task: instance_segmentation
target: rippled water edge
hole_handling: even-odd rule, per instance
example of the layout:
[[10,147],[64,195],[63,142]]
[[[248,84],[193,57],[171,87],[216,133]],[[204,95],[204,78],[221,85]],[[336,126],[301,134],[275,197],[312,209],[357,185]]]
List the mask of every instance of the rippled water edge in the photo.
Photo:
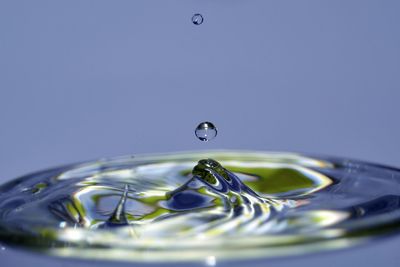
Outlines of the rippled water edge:
[[[210,256],[222,259],[287,256],[346,247],[379,237],[396,233],[399,227],[399,170],[392,168],[350,160],[302,156],[298,154],[233,151],[211,151],[163,155],[128,157],[72,165],[32,174],[6,184],[1,187],[0,204],[1,210],[0,239],[7,243],[59,256],[132,261],[182,261],[203,260]],[[141,240],[133,239],[127,242],[127,232],[121,228],[99,232],[97,228],[83,227],[48,227],[45,231],[27,227],[22,227],[4,220],[8,206],[15,210],[23,204],[17,202],[4,204],[9,197],[17,192],[28,192],[33,196],[37,197],[50,187],[41,184],[45,179],[75,180],[74,182],[90,179],[105,182],[98,175],[105,172],[132,169],[132,163],[136,166],[147,166],[147,172],[162,163],[175,162],[185,167],[179,170],[190,170],[202,158],[212,158],[217,160],[228,169],[234,169],[244,162],[269,164],[268,168],[285,169],[289,166],[317,173],[330,180],[315,181],[312,185],[303,182],[301,189],[284,187],[286,191],[270,189],[280,187],[271,182],[261,195],[273,199],[288,199],[302,204],[293,209],[290,219],[294,218],[296,229],[284,229],[275,233],[267,232],[259,236],[255,235],[234,234],[218,236],[208,236],[203,240],[180,239],[178,243],[173,237]],[[250,188],[256,184],[247,179],[253,175],[247,171],[255,166],[249,167],[245,171],[233,170]],[[181,176],[171,189],[181,185],[190,178],[186,174]],[[272,177],[278,174],[268,173]],[[28,226],[33,220],[27,220]],[[4,194],[10,190],[10,195]],[[260,177],[259,173],[253,177]]]

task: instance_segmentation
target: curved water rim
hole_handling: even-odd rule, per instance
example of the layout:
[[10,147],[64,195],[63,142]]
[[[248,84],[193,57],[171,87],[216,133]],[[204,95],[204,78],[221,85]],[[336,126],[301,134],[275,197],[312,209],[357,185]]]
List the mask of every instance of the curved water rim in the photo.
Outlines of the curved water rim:
[[[308,230],[303,233],[294,233],[264,234],[260,236],[241,236],[237,238],[210,236],[202,237],[200,233],[195,239],[147,238],[143,240],[136,237],[129,239],[125,237],[132,234],[131,229],[122,227],[112,232],[100,231],[86,227],[75,228],[62,226],[58,227],[40,227],[30,232],[26,231],[21,232],[0,221],[0,239],[8,243],[54,255],[69,257],[145,262],[171,261],[202,261],[212,257],[221,260],[287,256],[341,248],[361,243],[374,237],[382,236],[398,231],[400,218],[395,214],[376,215],[373,220],[351,221],[349,213],[339,210],[325,209],[321,208],[302,212],[303,218],[291,217],[286,223],[294,223]],[[0,190],[11,188],[32,178],[49,174],[52,180],[62,181],[78,179],[88,179],[88,184],[95,180],[106,168],[109,176],[113,178],[113,172],[126,168],[129,169],[114,174],[125,179],[132,177],[132,165],[136,175],[145,174],[155,175],[162,165],[162,170],[172,170],[179,164],[179,176],[184,178],[190,176],[190,170],[199,159],[212,158],[219,161],[224,167],[238,175],[244,183],[261,195],[272,199],[292,198],[302,205],[308,206],[307,201],[312,201],[313,197],[331,186],[337,179],[326,174],[338,168],[343,162],[326,160],[294,153],[239,151],[203,151],[199,152],[179,152],[181,153],[121,157],[107,160],[106,159],[61,167],[25,176],[1,186]],[[398,171],[355,161],[345,162],[378,170],[389,171],[398,175]],[[32,190],[34,194],[46,187],[44,183],[38,183]],[[262,183],[255,182],[254,177],[265,178]],[[308,227],[301,224],[317,225],[315,229]],[[114,171],[112,166],[119,166]]]

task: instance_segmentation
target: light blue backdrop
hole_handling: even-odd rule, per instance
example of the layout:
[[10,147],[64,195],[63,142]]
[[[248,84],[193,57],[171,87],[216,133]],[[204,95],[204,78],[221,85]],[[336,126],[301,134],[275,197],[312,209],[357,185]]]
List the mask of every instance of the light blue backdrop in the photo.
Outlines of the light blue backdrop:
[[[4,182],[25,173],[56,165],[101,157],[117,155],[204,149],[234,149],[299,151],[357,158],[400,167],[400,128],[398,123],[400,92],[400,1],[339,0],[335,1],[316,0],[290,1],[255,0],[145,0],[103,1],[0,0],[0,181]],[[259,262],[259,266],[396,266],[400,259],[398,251],[400,237],[347,251],[282,260]],[[0,253],[0,266],[88,266],[87,262],[67,262],[7,249]],[[202,143],[195,139],[193,132],[196,124],[209,119],[219,127],[218,137],[212,142]],[[205,20],[201,26],[192,25],[191,18],[194,13],[202,13]]]

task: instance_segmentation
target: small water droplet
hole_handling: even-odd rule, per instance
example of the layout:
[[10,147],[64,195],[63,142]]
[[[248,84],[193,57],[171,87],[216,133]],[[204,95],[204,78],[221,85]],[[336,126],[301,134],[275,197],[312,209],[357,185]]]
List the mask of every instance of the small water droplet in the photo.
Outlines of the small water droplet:
[[192,16],[192,20],[193,24],[197,25],[201,25],[203,23],[204,19],[202,15],[198,13],[197,13]]
[[195,130],[195,134],[198,139],[202,141],[209,141],[213,139],[217,136],[217,129],[213,123],[209,122],[205,121],[207,122],[203,122],[198,125]]

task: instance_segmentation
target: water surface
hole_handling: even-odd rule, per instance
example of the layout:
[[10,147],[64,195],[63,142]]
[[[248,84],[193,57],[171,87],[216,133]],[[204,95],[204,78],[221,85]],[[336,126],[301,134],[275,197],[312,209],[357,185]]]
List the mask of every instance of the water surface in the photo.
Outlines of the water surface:
[[59,256],[130,261],[194,261],[208,259],[236,259],[293,255],[346,247],[379,237],[395,233],[398,229],[400,217],[400,172],[396,169],[355,161],[333,158],[304,156],[299,154],[235,151],[211,151],[160,155],[124,157],[65,166],[31,174],[10,182],[0,187],[0,240],[5,243]]

